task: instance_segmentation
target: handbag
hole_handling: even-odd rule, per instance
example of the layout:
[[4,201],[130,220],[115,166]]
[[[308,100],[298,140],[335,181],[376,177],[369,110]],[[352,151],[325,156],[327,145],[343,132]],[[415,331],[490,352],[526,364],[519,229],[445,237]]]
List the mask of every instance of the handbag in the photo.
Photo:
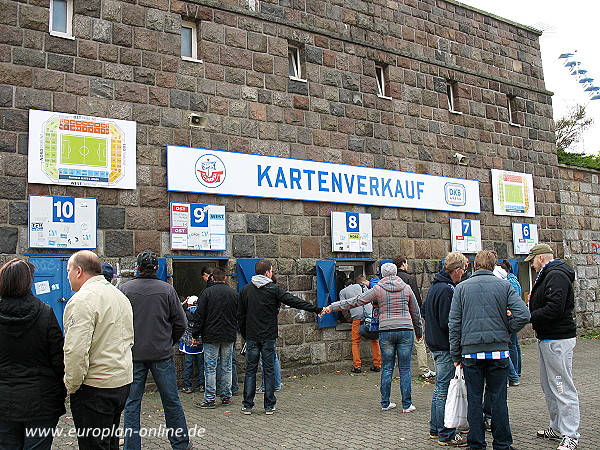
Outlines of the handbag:
[[450,382],[446,401],[444,419],[444,427],[449,428],[468,428],[467,411],[468,407],[467,396],[467,390],[462,366],[458,365],[456,368],[454,377]]
[[374,325],[373,322],[374,321],[373,316],[367,314],[363,305],[363,314],[359,328],[359,334],[365,338],[371,340],[378,340],[379,335],[378,328],[378,320],[376,324],[377,328],[374,330],[372,329]]

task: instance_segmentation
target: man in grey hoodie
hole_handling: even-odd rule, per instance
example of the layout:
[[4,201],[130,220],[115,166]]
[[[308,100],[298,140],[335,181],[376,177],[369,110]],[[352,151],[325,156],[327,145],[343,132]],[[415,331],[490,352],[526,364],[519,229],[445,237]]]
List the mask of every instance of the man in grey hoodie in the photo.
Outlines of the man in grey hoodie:
[[265,414],[270,415],[275,411],[276,398],[274,394],[275,386],[274,370],[275,356],[275,342],[278,336],[278,328],[277,317],[281,303],[295,308],[317,313],[321,312],[322,308],[306,302],[283,289],[274,282],[273,265],[271,261],[264,259],[257,262],[255,266],[255,274],[250,282],[240,291],[240,303],[238,311],[238,318],[241,336],[246,340],[246,369],[242,413],[251,415],[256,391],[256,372],[261,356],[263,363],[263,374],[265,385],[264,402]]

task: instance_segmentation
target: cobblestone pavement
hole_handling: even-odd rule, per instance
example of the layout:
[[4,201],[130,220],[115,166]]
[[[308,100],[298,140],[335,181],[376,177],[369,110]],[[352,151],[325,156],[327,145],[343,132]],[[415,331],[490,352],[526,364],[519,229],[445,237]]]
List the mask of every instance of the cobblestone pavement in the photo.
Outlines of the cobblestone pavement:
[[[206,429],[204,436],[192,438],[196,449],[229,449],[246,448],[281,449],[289,448],[332,449],[433,449],[441,447],[428,437],[428,423],[433,384],[413,379],[413,402],[418,410],[406,415],[400,408],[382,413],[379,404],[379,374],[370,372],[357,375],[338,372],[327,374],[284,379],[284,387],[278,394],[277,412],[272,416],[266,416],[262,408],[262,395],[258,395],[253,415],[248,416],[240,414],[241,396],[234,396],[231,406],[219,406],[212,410],[200,410],[193,405],[202,400],[202,393],[180,394],[183,401],[189,428]],[[515,447],[521,450],[555,450],[558,443],[535,438],[535,430],[547,427],[548,415],[538,376],[537,345],[523,345],[523,374],[521,386],[509,387],[509,409]],[[580,450],[600,450],[600,414],[598,404],[600,385],[597,380],[600,351],[600,341],[579,339],[575,350],[574,374],[581,405]],[[142,426],[158,428],[164,421],[159,394],[149,393],[144,396]],[[147,449],[169,449],[167,438],[146,438],[143,446]],[[55,438],[55,449],[72,449],[77,447],[76,439]],[[392,386],[392,401],[401,404],[397,378]],[[65,428],[72,427],[72,419],[68,416],[62,418],[59,425]],[[491,434],[487,433],[488,445],[491,450]]]

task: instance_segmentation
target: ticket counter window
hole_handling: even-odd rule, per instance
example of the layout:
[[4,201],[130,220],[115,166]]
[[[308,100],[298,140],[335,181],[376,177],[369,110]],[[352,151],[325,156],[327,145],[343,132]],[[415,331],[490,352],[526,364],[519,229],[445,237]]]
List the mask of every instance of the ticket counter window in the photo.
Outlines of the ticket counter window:
[[212,268],[225,266],[227,260],[195,259],[175,259],[172,261],[173,271],[173,285],[176,291],[182,299],[191,295],[198,295],[205,289],[206,284],[201,275],[203,267],[208,267]]

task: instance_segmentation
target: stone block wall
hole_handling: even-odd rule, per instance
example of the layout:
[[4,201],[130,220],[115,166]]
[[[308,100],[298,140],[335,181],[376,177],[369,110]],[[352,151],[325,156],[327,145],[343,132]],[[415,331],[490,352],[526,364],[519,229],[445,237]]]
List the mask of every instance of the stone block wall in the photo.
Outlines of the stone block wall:
[[[131,268],[131,256],[148,247],[163,255],[213,256],[211,252],[172,252],[169,243],[169,202],[223,203],[227,207],[228,250],[216,255],[229,257],[228,268],[233,271],[236,258],[266,257],[274,260],[282,285],[310,301],[315,301],[315,261],[335,257],[359,258],[365,255],[331,253],[330,212],[336,210],[372,213],[374,241],[373,259],[388,259],[399,253],[410,259],[424,289],[450,247],[450,217],[481,219],[484,247],[497,250],[501,258],[512,257],[511,224],[516,218],[493,215],[490,168],[534,173],[537,222],[541,240],[557,246],[560,257],[564,253],[559,181],[552,120],[551,93],[545,90],[537,32],[447,0],[352,1],[264,2],[193,0],[75,1],[73,41],[48,34],[48,0],[0,1],[0,253],[9,256],[27,253],[27,202],[29,194],[92,197],[98,198],[98,254]],[[452,214],[448,212],[166,192],[165,146],[169,144],[271,155],[479,180],[482,214]],[[29,184],[27,178],[28,109],[40,109],[137,121],[137,190],[125,190]],[[321,366],[350,358],[348,332],[316,328],[314,316],[290,310],[281,311],[281,340],[283,364]],[[182,20],[197,22],[201,63],[181,60],[179,35]],[[304,81],[289,79],[287,54],[289,45],[300,47]],[[375,64],[385,67],[389,99],[377,96]],[[205,129],[188,127],[188,114],[197,113],[209,118]],[[456,113],[448,111],[446,81],[455,82]],[[519,127],[509,124],[507,98],[514,97]],[[458,166],[453,155],[457,151],[471,157],[469,166]]]
[[560,197],[564,235],[565,257],[571,260],[576,270],[575,295],[578,326],[587,329],[600,327],[600,196],[599,171],[575,168],[560,165],[561,185]]

